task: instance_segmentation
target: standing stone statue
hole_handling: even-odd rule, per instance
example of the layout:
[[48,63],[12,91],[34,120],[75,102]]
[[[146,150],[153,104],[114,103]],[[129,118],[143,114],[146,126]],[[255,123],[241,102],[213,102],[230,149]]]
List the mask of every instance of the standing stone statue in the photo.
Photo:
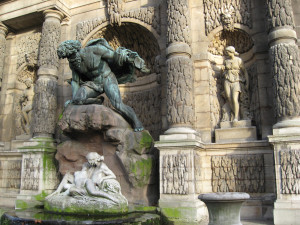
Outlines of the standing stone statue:
[[[222,68],[222,73],[224,77],[224,96],[226,100],[226,104],[223,106],[222,111],[223,112],[222,121],[228,120],[226,113],[230,115],[232,121],[235,122],[239,120],[240,105],[239,98],[240,100],[240,95],[242,91],[248,92],[249,88],[249,78],[243,62],[241,58],[237,57],[238,54],[233,46],[230,46],[225,49],[225,53],[228,57],[225,59],[224,64]],[[245,88],[242,87],[244,84]]]
[[82,165],[82,171],[76,171],[73,176],[71,173],[67,173],[62,180],[56,191],[54,192],[46,198],[46,207],[49,211],[54,210],[63,211],[73,207],[75,211],[81,207],[85,210],[91,212],[104,211],[110,208],[116,207],[122,209],[122,207],[127,207],[128,203],[126,198],[121,194],[121,187],[114,174],[107,166],[104,162],[104,157],[95,152],[91,152],[87,154],[86,158],[88,162]]
[[78,105],[87,104],[102,104],[103,100],[101,94],[105,93],[113,106],[118,110],[123,117],[129,120],[135,131],[140,131],[144,129],[140,121],[132,108],[124,104],[121,97],[118,85],[118,81],[121,83],[131,82],[135,81],[134,70],[137,69],[145,73],[150,73],[150,70],[146,68],[145,62],[137,53],[120,46],[117,50],[113,50],[104,38],[90,40],[85,48],[81,48],[81,44],[79,41],[69,40],[62,42],[59,46],[57,51],[59,58],[67,58],[72,72],[72,79],[71,83],[72,89],[72,99],[71,103]]
[[24,82],[26,86],[26,88],[23,92],[20,98],[21,112],[21,124],[23,129],[26,134],[30,134],[30,128],[31,120],[32,108],[34,93],[33,81],[30,79],[26,79]]

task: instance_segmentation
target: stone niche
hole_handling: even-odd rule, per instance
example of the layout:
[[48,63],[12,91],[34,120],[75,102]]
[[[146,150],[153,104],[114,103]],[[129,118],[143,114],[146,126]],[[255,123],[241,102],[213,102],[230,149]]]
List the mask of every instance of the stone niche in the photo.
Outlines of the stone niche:
[[82,164],[86,162],[85,156],[90,152],[96,152],[104,156],[104,161],[114,173],[121,185],[123,195],[127,198],[129,203],[133,204],[152,205],[156,204],[158,197],[158,173],[157,166],[158,156],[153,146],[153,140],[148,131],[134,132],[129,124],[117,113],[111,109],[102,105],[85,105],[83,106],[69,105],[65,110],[59,124],[63,132],[67,137],[62,143],[58,145],[56,157],[59,163],[59,171],[63,176],[68,172],[73,172],[81,170]]

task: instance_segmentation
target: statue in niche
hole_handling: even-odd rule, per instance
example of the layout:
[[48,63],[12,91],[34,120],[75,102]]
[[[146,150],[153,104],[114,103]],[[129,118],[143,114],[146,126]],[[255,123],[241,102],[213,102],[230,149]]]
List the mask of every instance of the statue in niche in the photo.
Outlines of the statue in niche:
[[59,58],[67,58],[72,72],[72,78],[71,82],[72,90],[72,100],[67,102],[66,105],[72,103],[76,105],[91,104],[102,104],[104,99],[101,94],[105,93],[113,106],[119,113],[131,123],[135,131],[141,131],[144,129],[142,124],[132,108],[124,104],[121,97],[118,83],[134,82],[136,78],[134,74],[135,68],[144,73],[150,73],[150,70],[146,66],[144,61],[137,53],[122,47],[120,47],[115,51],[104,38],[89,40],[85,48],[81,48],[81,44],[79,41],[69,40],[62,42],[59,46],[57,51]]
[[31,79],[26,79],[24,82],[26,86],[26,88],[23,92],[20,98],[19,103],[21,107],[21,124],[23,131],[24,129],[25,134],[30,134],[30,129],[32,109],[34,93],[34,89],[33,82]]
[[89,204],[90,201],[94,203],[103,209],[106,207],[109,207],[117,205],[128,205],[127,199],[122,195],[121,191],[121,187],[119,183],[116,179],[115,175],[107,166],[104,162],[104,157],[95,152],[91,152],[87,154],[86,158],[88,162],[83,165],[81,171],[76,171],[73,175],[69,173],[66,174],[59,185],[56,191],[45,198],[51,204],[57,205],[57,202],[59,202],[64,206],[64,202],[69,202],[65,204],[72,204],[72,202],[76,202],[73,204],[81,205],[83,200],[84,204]]
[[[228,57],[224,60],[224,64],[222,67],[222,72],[224,79],[224,93],[222,93],[226,101],[226,102],[222,108],[222,121],[226,121],[230,120],[234,122],[239,121],[240,111],[240,101],[249,89],[249,79],[247,71],[241,58],[237,57],[238,54],[233,46],[230,46],[225,48],[225,53]],[[248,119],[246,115],[250,113],[244,108],[246,107],[242,107],[242,115],[243,119]]]

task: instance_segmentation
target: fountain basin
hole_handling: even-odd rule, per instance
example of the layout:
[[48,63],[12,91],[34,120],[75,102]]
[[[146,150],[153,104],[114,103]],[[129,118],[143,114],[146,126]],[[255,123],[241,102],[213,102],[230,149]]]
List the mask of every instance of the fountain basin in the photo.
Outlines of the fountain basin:
[[209,225],[242,225],[240,219],[240,210],[243,202],[250,198],[250,194],[239,192],[220,192],[216,193],[201,194],[198,198],[205,203],[208,209],[209,213]]
[[34,225],[38,224],[49,225],[83,225],[90,224],[88,225],[115,224],[139,224],[156,225],[160,224],[160,216],[153,211],[145,212],[130,212],[126,214],[118,215],[107,215],[99,214],[95,215],[85,214],[66,214],[52,213],[45,211],[41,209],[21,210],[12,210],[4,210],[5,212],[2,216],[0,220],[0,224],[8,224],[6,225],[19,224]]

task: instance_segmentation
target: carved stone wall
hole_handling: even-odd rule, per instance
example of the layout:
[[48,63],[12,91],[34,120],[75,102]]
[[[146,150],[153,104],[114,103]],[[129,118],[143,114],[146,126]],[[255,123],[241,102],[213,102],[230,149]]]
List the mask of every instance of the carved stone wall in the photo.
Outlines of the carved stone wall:
[[281,193],[284,194],[300,194],[300,175],[299,177],[300,171],[300,150],[283,150],[281,151],[280,152],[280,163],[281,183]]
[[123,12],[124,8],[124,1],[122,0],[108,0],[107,3],[108,10],[108,14],[110,18],[110,23],[113,24],[121,25],[121,13]]
[[297,45],[281,43],[270,47],[269,53],[269,57],[272,65],[271,72],[274,79],[274,107],[275,117],[278,118],[288,116],[300,116],[300,80],[299,76],[300,72],[299,51]]
[[235,30],[231,32],[227,31],[222,31],[218,33],[214,36],[214,38],[210,44],[209,47],[208,51],[214,55],[218,55],[223,56],[225,48],[229,46],[234,46],[237,52],[241,54],[246,52],[250,50],[253,46],[254,44],[250,36],[245,32],[241,30],[235,29]]
[[161,133],[161,98],[160,89],[158,86],[157,88],[141,92],[128,93],[124,93],[122,97],[123,97],[123,102],[128,105],[132,107],[137,115],[145,128],[145,129],[149,131],[154,140],[158,140],[159,136]]
[[0,189],[4,188],[5,189],[19,189],[21,184],[21,168],[22,160],[9,160],[6,158],[1,158],[0,161]]
[[267,9],[268,15],[268,26],[269,32],[272,28],[286,26],[290,26],[293,28],[295,27],[293,15],[293,11],[292,7],[291,2],[290,0],[268,0],[267,3],[268,11]]
[[26,57],[31,57],[33,61],[37,64],[36,62],[37,62],[39,48],[39,44],[41,39],[41,34],[39,31],[38,33],[34,33],[23,37],[18,41],[17,48],[18,53],[17,64],[17,69],[25,63],[27,63],[25,56],[26,54]]
[[23,155],[23,159],[22,172],[23,172],[22,179],[22,184],[21,189],[24,190],[38,190],[39,188],[41,162],[42,164],[41,159],[34,154],[25,154],[27,155]]
[[162,178],[163,182],[163,194],[182,194],[180,195],[188,194],[188,183],[189,179],[188,166],[188,155],[184,154],[179,154],[177,155],[164,155],[162,160],[163,164]]
[[[137,10],[126,11],[120,14],[120,19],[122,23],[122,18],[128,18],[140,20],[140,21],[152,26],[156,31],[159,35],[160,33],[160,27],[159,8],[149,7],[144,7],[146,8],[135,9]],[[99,17],[91,20],[84,21],[77,24],[76,29],[76,39],[80,41],[83,41],[89,33],[95,29],[98,26],[108,21],[108,19],[104,17]]]
[[254,155],[238,155],[216,156],[212,156],[211,160],[212,178],[212,188],[213,192],[238,192],[257,193],[261,193],[265,191],[265,179],[264,162],[264,158],[262,154],[258,154]]
[[203,0],[204,5],[205,25],[206,34],[208,34],[214,29],[221,25],[222,25],[222,20],[221,15],[226,12],[230,14],[232,18],[234,23],[238,23],[250,27],[248,28],[252,28],[251,2],[250,0],[217,0],[213,1],[209,0]]

